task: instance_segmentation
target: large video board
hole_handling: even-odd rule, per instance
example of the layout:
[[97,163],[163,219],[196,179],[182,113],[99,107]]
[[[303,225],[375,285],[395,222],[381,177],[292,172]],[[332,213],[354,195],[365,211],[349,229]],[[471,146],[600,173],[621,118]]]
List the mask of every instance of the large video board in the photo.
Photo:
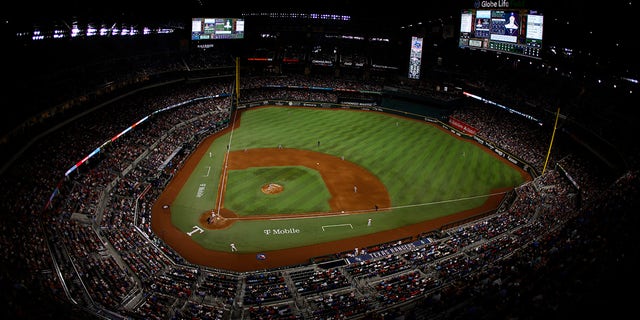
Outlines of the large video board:
[[191,40],[207,40],[230,39],[244,39],[244,24],[245,20],[241,18],[192,18],[191,35]]
[[501,8],[497,9],[466,9],[461,12],[459,47],[464,48],[479,49],[502,52],[536,58],[541,58],[543,34],[543,14],[537,10]]

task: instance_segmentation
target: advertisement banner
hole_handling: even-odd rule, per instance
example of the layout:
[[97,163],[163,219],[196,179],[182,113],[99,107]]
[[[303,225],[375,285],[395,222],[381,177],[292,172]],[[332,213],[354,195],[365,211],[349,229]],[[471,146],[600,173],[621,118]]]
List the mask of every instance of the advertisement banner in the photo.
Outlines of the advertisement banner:
[[472,126],[469,125],[462,121],[450,116],[449,119],[449,124],[455,128],[466,133],[467,134],[471,136],[473,136],[477,133],[477,129]]

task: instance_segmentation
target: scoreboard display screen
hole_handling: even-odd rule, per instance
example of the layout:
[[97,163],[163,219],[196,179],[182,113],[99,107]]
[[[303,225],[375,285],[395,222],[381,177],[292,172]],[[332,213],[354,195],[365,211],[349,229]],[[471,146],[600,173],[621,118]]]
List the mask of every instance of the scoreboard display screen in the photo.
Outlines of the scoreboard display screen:
[[234,39],[244,39],[244,19],[240,18],[192,18],[191,33],[191,40],[203,40]]
[[543,37],[543,15],[536,10],[522,9],[498,8],[500,9],[465,9],[461,13],[459,48],[479,49],[507,53],[535,58],[541,58],[542,41]]

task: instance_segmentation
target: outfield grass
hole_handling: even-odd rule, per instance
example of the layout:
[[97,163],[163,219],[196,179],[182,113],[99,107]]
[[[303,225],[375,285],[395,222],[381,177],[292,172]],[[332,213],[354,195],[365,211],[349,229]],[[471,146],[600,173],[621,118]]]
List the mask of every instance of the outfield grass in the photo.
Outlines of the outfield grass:
[[[362,215],[304,219],[247,221],[237,222],[227,229],[194,234],[192,238],[206,248],[227,251],[229,242],[235,242],[240,252],[260,252],[300,246],[341,239],[402,227],[480,206],[493,190],[514,187],[525,181],[518,171],[471,141],[462,140],[439,128],[425,122],[395,117],[383,113],[338,109],[269,107],[248,110],[243,113],[239,127],[215,140],[172,205],[172,223],[185,232],[191,231],[201,213],[212,208],[219,192],[218,186],[225,153],[228,143],[231,151],[255,148],[271,148],[279,146],[323,152],[360,164],[381,180],[390,194],[393,210]],[[233,170],[229,176],[235,183],[227,185],[234,198],[227,197],[224,201],[245,214],[286,213],[287,208],[263,204],[257,190],[245,191],[238,181],[249,181],[251,176],[263,178],[262,174],[273,174],[272,170]],[[297,201],[321,191],[302,188],[292,201]],[[294,229],[299,232],[275,235],[266,231]],[[319,208],[324,205],[313,196],[310,206]],[[374,224],[370,227],[365,226],[368,218],[374,218]],[[311,179],[313,174],[305,173],[304,179]],[[299,170],[297,166],[288,169]]]

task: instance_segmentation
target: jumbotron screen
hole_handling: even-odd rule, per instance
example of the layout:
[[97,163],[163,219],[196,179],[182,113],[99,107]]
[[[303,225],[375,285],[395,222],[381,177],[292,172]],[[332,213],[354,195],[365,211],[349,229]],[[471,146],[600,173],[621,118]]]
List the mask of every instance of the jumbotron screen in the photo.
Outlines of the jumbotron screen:
[[541,58],[543,34],[543,14],[536,10],[526,9],[492,8],[490,9],[466,9],[461,12],[459,47],[464,48],[487,50],[513,54],[536,58]]
[[244,39],[244,32],[245,20],[241,18],[192,18],[191,35],[191,40],[207,40],[230,39]]

